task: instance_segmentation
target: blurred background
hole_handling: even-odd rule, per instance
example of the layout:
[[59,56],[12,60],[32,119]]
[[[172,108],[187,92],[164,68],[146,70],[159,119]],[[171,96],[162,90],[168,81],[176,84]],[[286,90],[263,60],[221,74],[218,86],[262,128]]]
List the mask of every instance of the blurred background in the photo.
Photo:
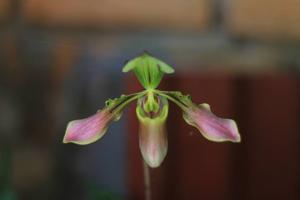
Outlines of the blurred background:
[[68,121],[89,116],[105,105],[104,100],[141,89],[135,77],[121,72],[124,62],[146,50],[173,66],[177,73],[165,77],[160,88],[171,90],[180,90],[192,96],[194,101],[199,103],[208,102],[216,115],[236,119],[242,136],[242,143],[238,144],[209,142],[183,121],[180,110],[172,105],[168,121],[169,152],[166,159],[160,168],[151,170],[152,179],[153,199],[158,200],[168,199],[249,200],[276,199],[293,200],[300,199],[300,82],[299,78],[300,60],[300,0],[189,0],[167,0],[163,1],[129,0],[125,1],[111,0],[0,0],[0,200],[62,200],[143,199],[143,177],[141,157],[138,145],[138,127],[133,106],[126,110],[120,122],[112,124],[102,140],[87,146],[78,146],[71,144],[62,144],[62,138]]

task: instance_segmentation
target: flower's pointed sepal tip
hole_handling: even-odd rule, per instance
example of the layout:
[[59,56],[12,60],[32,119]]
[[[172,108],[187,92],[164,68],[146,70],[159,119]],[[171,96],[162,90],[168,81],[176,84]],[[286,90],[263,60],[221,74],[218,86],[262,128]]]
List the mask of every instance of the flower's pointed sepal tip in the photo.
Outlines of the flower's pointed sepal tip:
[[162,61],[152,56],[149,53],[145,52],[144,53],[126,63],[122,70],[125,73],[130,71],[133,70],[138,79],[143,86],[143,87],[147,89],[150,88],[156,88],[159,84],[164,74],[164,73],[169,74],[174,72],[174,69],[170,66]]
[[197,107],[195,107],[191,108],[188,112],[185,112],[183,116],[186,122],[191,125],[196,127],[202,134],[204,137],[211,141],[218,142],[223,142],[228,141],[237,143],[241,142],[241,137],[239,133],[237,125],[235,121],[231,119],[225,119],[217,117],[216,115],[212,113],[208,104],[202,104]]
[[105,133],[107,128],[107,126],[111,119],[111,114],[105,111],[101,111],[87,118],[78,120],[75,120],[68,123],[65,135],[63,139],[63,143],[76,143],[74,144],[84,145],[92,143],[96,141],[102,137]]

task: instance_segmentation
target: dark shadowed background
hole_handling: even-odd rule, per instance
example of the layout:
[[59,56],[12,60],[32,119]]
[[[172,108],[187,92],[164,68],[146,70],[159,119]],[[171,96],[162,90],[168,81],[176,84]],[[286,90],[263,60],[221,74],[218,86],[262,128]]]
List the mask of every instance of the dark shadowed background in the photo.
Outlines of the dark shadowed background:
[[223,200],[263,200],[267,199],[294,200],[300,199],[300,81],[299,77],[300,61],[300,0],[294,0],[190,0],[162,1],[130,0],[126,1],[110,0],[0,0],[0,200],[86,200],[119,199],[138,200],[143,199],[143,177],[141,157],[138,147],[138,126],[133,105],[128,108],[120,121],[111,125],[103,139],[88,146],[81,146],[61,143],[67,123],[72,120],[87,117],[103,107],[105,100],[142,89],[135,77],[121,72],[124,62],[146,50],[175,68],[176,74],[165,76],[160,88],[181,91],[192,96],[194,101],[200,103],[208,102],[216,115],[236,119],[242,138],[242,144],[214,143],[206,140],[192,127],[185,123],[178,108],[171,104],[168,123],[169,152],[161,168],[151,170],[153,195],[153,200],[188,200],[192,199]]

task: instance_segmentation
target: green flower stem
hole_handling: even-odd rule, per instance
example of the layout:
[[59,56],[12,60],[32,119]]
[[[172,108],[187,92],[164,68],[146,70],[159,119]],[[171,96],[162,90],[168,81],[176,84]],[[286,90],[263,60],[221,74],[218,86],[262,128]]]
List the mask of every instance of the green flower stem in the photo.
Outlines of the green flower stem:
[[151,181],[150,170],[148,166],[145,161],[142,161],[143,163],[144,180],[144,190],[145,200],[152,200],[151,187]]

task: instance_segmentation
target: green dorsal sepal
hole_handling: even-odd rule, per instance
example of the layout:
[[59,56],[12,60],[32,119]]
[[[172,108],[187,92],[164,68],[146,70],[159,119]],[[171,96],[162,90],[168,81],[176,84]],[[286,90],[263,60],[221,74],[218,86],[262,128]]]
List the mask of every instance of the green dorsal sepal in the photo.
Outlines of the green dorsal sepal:
[[141,55],[129,61],[124,67],[122,71],[127,72],[133,70],[138,79],[145,89],[155,89],[159,84],[164,74],[165,73],[169,74],[174,72],[173,68],[162,61],[152,56],[151,56],[146,52]]

